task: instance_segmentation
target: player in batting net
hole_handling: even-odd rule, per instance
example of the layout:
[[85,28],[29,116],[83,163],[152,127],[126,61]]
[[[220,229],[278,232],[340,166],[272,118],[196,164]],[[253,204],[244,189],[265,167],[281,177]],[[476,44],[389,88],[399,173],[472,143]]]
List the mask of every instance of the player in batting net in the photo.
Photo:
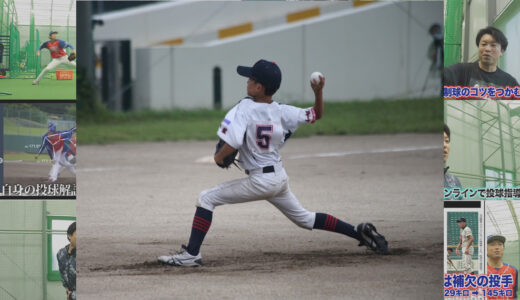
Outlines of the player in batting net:
[[[37,52],[37,56],[40,56],[40,51],[44,49],[48,49],[52,58],[51,62],[43,69],[36,79],[31,83],[36,86],[44,76],[48,72],[63,64],[72,66],[76,67],[75,57],[76,59],[76,51],[71,44],[57,38],[58,31],[50,31],[49,36],[50,40],[43,43]],[[69,47],[72,51],[68,57],[65,49]]]
[[76,128],[74,127],[67,130],[57,131],[55,124],[50,123],[48,128],[48,132],[42,136],[42,143],[35,158],[38,159],[39,156],[45,149],[53,162],[49,175],[48,182],[55,182],[62,170],[67,169],[72,173],[75,174],[76,152],[76,134],[75,136]]
[[[357,240],[360,246],[364,245],[376,252],[382,254],[388,254],[387,240],[376,231],[375,226],[370,223],[362,223],[355,227],[329,214],[312,212],[304,209],[289,187],[289,179],[283,166],[279,151],[300,125],[313,123],[324,115],[323,92],[325,78],[321,76],[319,82],[311,81],[311,86],[315,95],[315,105],[306,109],[281,104],[271,99],[281,85],[281,71],[277,64],[261,59],[252,67],[239,66],[237,70],[238,74],[248,78],[246,91],[248,95],[230,110],[221,124],[217,134],[224,143],[219,143],[214,159],[218,166],[229,167],[237,150],[240,154],[239,163],[246,171],[247,177],[223,183],[202,192],[199,196],[188,245],[183,247],[177,254],[157,257],[160,263],[178,266],[198,266],[202,264],[200,248],[205,236],[211,225],[214,209],[220,205],[240,203],[259,200],[267,200],[298,226],[308,230],[317,229],[336,232]],[[232,159],[227,159],[231,155]]]

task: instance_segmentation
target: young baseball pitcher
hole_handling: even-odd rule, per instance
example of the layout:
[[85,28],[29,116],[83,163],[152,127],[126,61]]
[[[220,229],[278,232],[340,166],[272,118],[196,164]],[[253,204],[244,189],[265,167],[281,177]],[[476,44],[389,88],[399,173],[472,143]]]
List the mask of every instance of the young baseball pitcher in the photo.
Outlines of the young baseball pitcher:
[[360,223],[357,228],[329,214],[311,212],[303,208],[289,187],[288,177],[283,167],[279,151],[300,125],[313,123],[322,117],[324,108],[323,101],[323,89],[326,80],[322,75],[319,82],[310,82],[315,95],[315,105],[306,109],[278,103],[271,99],[280,86],[282,78],[280,68],[274,62],[260,60],[252,67],[239,66],[237,70],[238,74],[247,78],[247,97],[243,99],[228,112],[217,133],[221,140],[217,146],[217,151],[213,158],[220,167],[227,168],[234,160],[236,153],[240,153],[239,163],[249,177],[242,178],[223,183],[202,192],[199,197],[188,246],[183,246],[177,254],[157,257],[160,263],[178,266],[198,266],[202,264],[200,249],[203,240],[211,225],[214,209],[220,205],[262,200],[267,200],[298,226],[309,230],[318,229],[337,232],[358,240],[360,246],[364,245],[380,254],[388,254],[387,242],[371,223]]

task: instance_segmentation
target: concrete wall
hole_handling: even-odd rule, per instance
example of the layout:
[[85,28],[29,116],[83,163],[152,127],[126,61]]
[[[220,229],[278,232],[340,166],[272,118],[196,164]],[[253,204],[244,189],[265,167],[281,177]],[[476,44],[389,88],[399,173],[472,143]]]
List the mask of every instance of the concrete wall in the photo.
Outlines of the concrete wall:
[[[332,2],[326,1],[320,2],[312,1],[296,2],[274,1],[247,1],[243,2],[223,1],[178,1],[154,4],[135,8],[95,15],[94,19],[103,21],[104,25],[95,27],[93,34],[94,42],[100,42],[110,40],[130,40],[132,49],[132,78],[135,79],[136,69],[135,48],[146,47],[181,38],[184,44],[202,43],[218,37],[218,30],[227,27],[252,22],[255,30],[270,26],[285,21],[285,14],[319,6],[322,12],[326,12],[339,8],[352,8],[352,2]],[[97,51],[99,55],[100,49],[98,44]]]
[[249,2],[215,1],[179,1],[161,3],[108,13],[93,15],[94,19],[104,21],[104,26],[95,26],[94,41],[117,39],[130,39],[136,47],[143,47],[178,38],[187,38],[212,32],[222,28],[249,22],[260,22],[263,20],[284,17],[286,13],[314,7],[322,7],[326,12],[328,7],[352,7],[352,3],[310,2],[288,2],[256,1]]
[[9,151],[31,153],[36,153],[41,145],[42,138],[40,137],[29,136],[15,135],[10,135],[6,134],[4,137],[4,151]]
[[[135,109],[211,108],[213,100],[212,71],[215,66],[222,68],[222,85],[223,107],[230,107],[245,95],[246,79],[236,75],[236,65],[251,65],[262,57],[277,62],[282,70],[282,85],[274,100],[282,102],[309,102],[313,100],[309,82],[309,75],[316,70],[323,72],[327,79],[325,94],[326,100],[345,101],[357,99],[366,100],[410,97],[420,95],[431,63],[426,57],[428,47],[432,40],[426,31],[433,22],[442,23],[442,2],[411,2],[406,3],[380,3],[351,10],[342,10],[303,22],[273,27],[236,37],[212,42],[199,46],[181,46],[173,47],[161,46],[142,48],[136,50],[137,70],[134,97]],[[436,96],[439,92],[439,83],[432,81],[425,95]]]

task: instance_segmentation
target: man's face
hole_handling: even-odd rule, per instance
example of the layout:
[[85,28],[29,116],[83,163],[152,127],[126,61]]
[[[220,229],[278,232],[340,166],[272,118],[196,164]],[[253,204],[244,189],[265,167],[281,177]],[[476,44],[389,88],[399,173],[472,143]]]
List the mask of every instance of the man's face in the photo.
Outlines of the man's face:
[[70,243],[72,247],[76,248],[76,231],[71,235],[69,235]]
[[57,34],[55,33],[54,33],[50,35],[50,39],[55,40],[57,38]]
[[504,251],[504,244],[499,241],[494,241],[491,243],[487,244],[487,255],[489,258],[496,259],[500,259],[503,257]]
[[503,55],[504,51],[502,49],[500,44],[496,41],[492,35],[488,34],[484,34],[481,38],[479,44],[478,50],[479,55],[479,59],[482,64],[489,66],[497,66],[499,58]]
[[450,139],[446,133],[445,131],[444,134],[444,153],[443,157],[445,164],[447,160],[449,155],[450,147]]
[[458,222],[458,226],[461,228],[465,228],[466,226],[466,222]]

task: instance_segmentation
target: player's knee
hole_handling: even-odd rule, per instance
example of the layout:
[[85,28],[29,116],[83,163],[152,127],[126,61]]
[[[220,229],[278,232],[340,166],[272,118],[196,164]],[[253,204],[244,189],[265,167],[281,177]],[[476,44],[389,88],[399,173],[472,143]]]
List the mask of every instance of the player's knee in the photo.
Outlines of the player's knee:
[[315,213],[313,212],[308,211],[304,211],[292,217],[291,216],[291,220],[298,226],[305,229],[312,230],[314,225],[315,217]]
[[205,190],[200,193],[198,198],[197,201],[197,206],[213,211],[215,207],[216,206],[212,203],[210,194],[210,190]]

